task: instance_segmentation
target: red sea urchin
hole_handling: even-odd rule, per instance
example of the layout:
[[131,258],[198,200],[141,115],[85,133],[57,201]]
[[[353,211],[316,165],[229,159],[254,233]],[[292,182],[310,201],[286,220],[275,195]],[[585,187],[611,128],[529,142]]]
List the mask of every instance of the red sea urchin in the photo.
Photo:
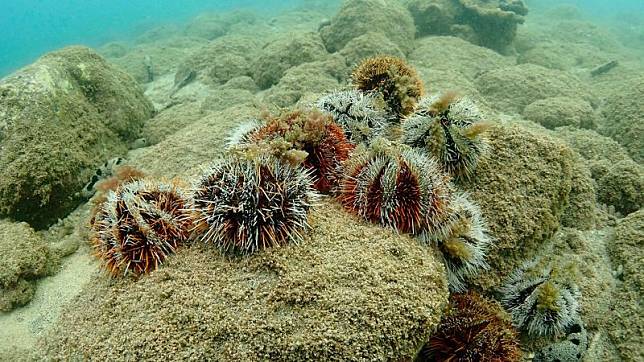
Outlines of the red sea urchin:
[[400,149],[383,139],[377,139],[371,146],[369,150],[355,155],[348,161],[345,170],[345,177],[342,182],[340,200],[345,208],[372,222],[391,227],[398,231],[416,235],[427,234],[440,236],[445,234],[445,227],[450,216],[448,212],[452,189],[448,176],[444,175],[434,161],[413,149]]
[[95,254],[102,262],[102,266],[114,276],[123,275],[130,273],[137,275],[154,271],[172,253],[189,238],[192,222],[189,214],[186,210],[188,199],[178,185],[139,180],[119,186],[116,191],[110,192],[106,200],[99,208],[93,220],[93,235],[91,241]]
[[451,294],[449,308],[437,330],[430,338],[419,354],[417,361],[449,361],[476,362],[480,361],[499,362],[505,362],[520,361],[521,355],[517,334],[510,321],[509,317],[497,303],[486,299],[471,292],[466,294]]
[[265,156],[252,160],[225,159],[217,162],[205,173],[194,187],[193,204],[191,208],[194,213],[201,240],[215,244],[225,251],[248,253],[261,249],[283,245],[291,241],[301,239],[301,232],[308,227],[308,212],[317,197],[310,174],[300,166],[291,166],[272,157]]
[[314,186],[316,190],[325,193],[332,191],[336,188],[342,176],[341,171],[341,164],[349,157],[349,153],[354,149],[354,145],[348,141],[342,128],[333,121],[332,117],[315,110],[309,111],[297,110],[284,113],[278,117],[265,116],[265,124],[259,126],[256,122],[241,125],[231,138],[232,148],[246,152],[250,151],[251,158],[268,153],[291,164],[301,164],[310,171],[315,180]]

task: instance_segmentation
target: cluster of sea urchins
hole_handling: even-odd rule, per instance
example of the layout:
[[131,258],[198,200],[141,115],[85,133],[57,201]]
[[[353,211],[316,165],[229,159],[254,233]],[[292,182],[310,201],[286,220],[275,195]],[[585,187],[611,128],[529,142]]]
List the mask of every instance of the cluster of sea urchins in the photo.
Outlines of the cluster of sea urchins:
[[334,191],[342,177],[342,164],[349,156],[354,147],[347,139],[343,129],[335,123],[332,117],[317,110],[296,110],[283,113],[279,117],[265,116],[263,121],[255,120],[241,125],[233,134],[230,139],[229,146],[233,151],[244,153],[247,158],[254,158],[265,154],[269,154],[284,162],[294,165],[301,165],[313,175],[315,189],[324,193]]
[[131,273],[137,275],[155,270],[167,257],[188,240],[192,226],[192,219],[186,210],[188,206],[188,198],[180,186],[168,183],[138,180],[121,185],[115,190],[109,193],[106,200],[99,207],[92,221],[94,232],[91,240],[95,254],[102,262],[103,267],[115,276]]
[[224,251],[243,253],[251,253],[260,249],[279,246],[302,238],[302,231],[308,227],[308,212],[317,196],[312,186],[313,182],[309,172],[301,167],[281,162],[270,156],[262,156],[251,160],[241,159],[226,159],[216,162],[201,178],[195,185],[191,209],[194,215],[199,238],[207,243],[215,244]]
[[417,110],[402,122],[402,142],[410,146],[421,149],[438,160],[445,171],[456,178],[469,177],[476,167],[479,160],[487,148],[487,143],[482,134],[489,126],[482,118],[481,114],[475,104],[467,98],[459,96],[451,92],[424,98],[420,102]]

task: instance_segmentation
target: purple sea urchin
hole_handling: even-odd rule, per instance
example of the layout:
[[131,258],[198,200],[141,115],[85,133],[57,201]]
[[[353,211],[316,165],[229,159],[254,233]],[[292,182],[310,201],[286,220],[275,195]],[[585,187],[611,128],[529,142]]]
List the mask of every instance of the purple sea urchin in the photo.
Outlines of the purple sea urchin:
[[489,125],[483,121],[481,114],[475,104],[466,98],[459,97],[455,94],[449,92],[441,95],[436,95],[422,99],[416,112],[403,121],[403,142],[407,145],[425,150],[430,155],[440,161],[443,168],[451,175],[457,177],[468,177],[473,173],[480,158],[487,149],[487,143],[482,133],[488,129]]
[[93,220],[93,235],[91,241],[95,255],[102,261],[102,266],[115,276],[130,273],[137,274],[147,273],[158,268],[161,263],[182,244],[188,240],[192,226],[192,219],[186,209],[189,200],[178,185],[139,180],[119,186],[116,191],[110,192],[106,201],[102,203]]
[[535,260],[526,263],[512,273],[508,279],[499,290],[502,295],[501,302],[512,315],[515,325],[524,330],[529,334],[538,336],[562,334],[568,327],[578,319],[580,292],[578,288],[571,280],[570,273],[570,267],[555,267],[543,260]]
[[342,182],[340,200],[344,207],[367,220],[387,226],[399,231],[416,235],[424,233],[444,235],[447,222],[452,189],[448,176],[444,175],[433,160],[412,149],[400,150],[385,140],[379,139],[374,141],[369,150],[355,155],[347,162],[344,179]]
[[397,57],[381,55],[366,59],[356,67],[352,75],[353,85],[359,90],[363,92],[376,92],[380,94],[387,106],[389,112],[399,118],[411,114],[414,110],[424,91],[423,83],[415,69],[409,65],[403,60]]
[[193,202],[191,209],[195,214],[197,229],[203,241],[215,244],[225,251],[237,251],[249,254],[259,249],[279,246],[302,238],[301,232],[308,227],[308,212],[317,197],[310,174],[303,168],[282,163],[271,157],[261,157],[254,160],[244,160],[228,159],[217,161],[201,178],[194,187]]
[[417,361],[452,361],[475,362],[481,361],[500,362],[507,362],[518,361],[522,358],[517,333],[511,324],[510,319],[498,303],[486,299],[474,293],[451,294],[449,308],[437,330],[430,338],[419,354]]
[[333,117],[334,121],[342,127],[348,139],[357,144],[365,142],[367,143],[372,139],[381,134],[387,125],[390,117],[385,111],[383,107],[378,105],[377,98],[371,93],[364,93],[353,90],[330,93],[322,97],[317,101],[316,106],[323,112],[328,114]]
[[425,241],[430,241],[438,247],[445,263],[450,290],[460,292],[465,290],[466,279],[489,267],[485,259],[487,252],[492,241],[478,206],[471,201],[466,194],[460,193],[453,197],[446,235],[428,235]]

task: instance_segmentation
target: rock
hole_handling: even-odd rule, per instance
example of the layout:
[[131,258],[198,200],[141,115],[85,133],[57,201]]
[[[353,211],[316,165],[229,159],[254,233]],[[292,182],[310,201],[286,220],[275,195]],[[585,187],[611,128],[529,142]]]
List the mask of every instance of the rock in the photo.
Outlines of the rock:
[[408,10],[399,3],[394,1],[374,0],[345,0],[339,11],[331,20],[331,24],[320,29],[320,34],[329,52],[335,52],[340,50],[351,40],[371,31],[382,33],[405,53],[409,52],[412,48],[412,44],[415,34],[414,22]]
[[152,118],[146,121],[142,133],[142,135],[146,138],[148,145],[154,145],[162,141],[168,136],[180,130],[204,116],[201,110],[201,102],[185,102],[187,103],[178,104],[163,110]]
[[205,114],[211,112],[222,111],[232,107],[246,106],[253,107],[256,105],[254,94],[249,91],[244,89],[221,88],[214,91],[212,95],[206,98],[202,105],[201,112]]
[[250,11],[234,11],[227,13],[203,13],[197,16],[189,22],[184,31],[185,35],[204,38],[209,40],[213,40],[226,35],[233,26],[240,24],[248,25],[256,22],[256,15]]
[[240,76],[231,79],[222,86],[222,88],[230,89],[234,89],[247,90],[250,92],[255,93],[259,91],[259,89],[252,77],[246,76]]
[[568,202],[561,220],[562,226],[586,230],[594,228],[596,220],[596,189],[592,177],[591,172],[584,162],[583,158],[575,154],[572,166],[572,170],[571,189]]
[[452,26],[458,23],[458,18],[462,9],[456,1],[450,0],[409,0],[405,2],[413,18],[416,28],[416,33],[418,37],[423,37],[429,35],[448,35],[452,34]]
[[346,65],[346,61],[342,56],[334,55],[325,60],[302,64],[287,71],[278,84],[259,96],[264,103],[275,105],[278,107],[288,107],[296,104],[302,99],[309,99],[314,100],[319,96],[325,93],[339,88],[342,80],[346,79],[349,71]]
[[531,121],[538,123],[547,128],[552,129],[563,126],[572,126],[578,128],[595,129],[597,124],[597,116],[591,105],[585,100],[566,97],[552,97],[536,101],[526,106],[522,113],[525,118]]
[[352,68],[356,66],[364,59],[378,55],[389,55],[398,57],[404,59],[405,55],[398,45],[397,45],[390,40],[381,32],[368,32],[365,34],[357,37],[349,41],[341,51],[340,49],[340,54],[346,58],[347,65]]
[[311,32],[302,34],[287,34],[283,37],[268,44],[264,47],[253,65],[254,72],[253,76],[258,86],[262,89],[266,89],[275,84],[280,80],[286,70],[301,64],[318,60],[324,58],[327,54],[326,50],[319,35]]
[[98,279],[69,307],[57,326],[42,343],[48,359],[74,359],[89,355],[102,361],[118,356],[138,360],[156,359],[185,360],[279,360],[284,361],[319,360],[408,360],[413,358],[425,340],[439,323],[448,295],[444,268],[430,249],[411,238],[377,226],[364,223],[344,212],[339,205],[325,201],[311,215],[312,230],[302,243],[259,252],[244,258],[229,258],[206,246],[196,246],[180,251],[156,272],[137,281],[127,279],[116,283]]
[[578,78],[565,72],[553,70],[531,64],[522,64],[514,66],[487,71],[476,78],[476,85],[480,93],[485,96],[488,102],[503,111],[521,113],[527,105],[536,101],[554,97],[566,97],[582,99],[594,104],[594,98],[588,89]]
[[[614,206],[616,210],[625,215],[639,210],[644,204],[644,167],[630,160],[624,160],[616,163],[603,162],[595,166],[597,178],[598,201],[605,204]],[[603,170],[598,168],[603,166]]]
[[644,275],[641,268],[644,263],[644,210],[639,210],[621,220],[615,229],[614,237],[608,245],[609,253],[614,267],[622,270],[617,292],[610,296],[613,302],[609,319],[608,332],[611,339],[619,351],[622,360],[635,361],[644,359],[644,352],[641,347],[644,343],[643,333],[644,327],[644,322],[641,311],[641,304],[642,298],[641,291],[644,284]]
[[[410,63],[418,67],[424,67],[431,71],[437,72],[452,71],[461,74],[472,81],[479,75],[484,72],[508,67],[514,64],[513,60],[500,55],[489,49],[475,45],[456,37],[448,36],[434,36],[420,39],[416,41],[414,49],[409,56]],[[427,86],[431,87],[431,83]]]
[[98,165],[111,158],[125,153],[130,142],[138,138],[144,121],[152,115],[153,109],[131,77],[113,67],[90,49],[82,47],[71,47],[45,55],[33,64],[0,81],[0,215],[8,216],[21,221],[28,221],[34,228],[42,228],[71,211],[80,201],[76,193],[80,191]]
[[56,254],[51,252],[46,242],[25,222],[18,223],[7,220],[0,220],[0,312],[7,312],[16,307],[27,304],[33,297],[36,288],[35,279],[51,274],[58,262]]
[[598,129],[600,133],[611,137],[625,147],[633,159],[640,164],[644,163],[644,149],[642,137],[644,134],[644,104],[641,99],[644,99],[644,76],[639,76],[627,80],[626,83],[622,83],[619,89],[615,89],[611,95],[606,99],[602,111],[606,120],[601,123]]
[[577,68],[592,68],[598,64],[604,63],[610,60],[610,56],[604,53],[592,45],[586,44],[575,44],[553,41],[542,41],[535,44],[520,54],[516,61],[520,64],[529,63],[539,65],[547,68],[568,71]]
[[461,17],[468,20],[464,23],[472,28],[474,36],[474,43],[494,50],[503,54],[512,53],[512,43],[516,35],[518,25],[523,23],[527,10],[521,1],[516,1],[516,6],[513,8],[504,8],[502,5],[507,2],[501,1],[477,0],[458,0],[462,8]]
[[515,126],[510,127],[498,126],[490,131],[490,154],[480,162],[472,178],[461,185],[480,206],[495,242],[495,246],[487,257],[491,268],[480,275],[473,283],[486,289],[498,285],[510,272],[523,263],[525,259],[535,255],[537,251],[554,233],[558,229],[571,192],[574,160],[572,151],[556,139]]
[[557,128],[554,134],[563,140],[584,158],[593,178],[596,182],[597,201],[605,204],[614,206],[616,210],[624,215],[637,210],[644,204],[644,196],[641,191],[644,187],[644,167],[632,160],[624,149],[618,143],[611,139],[600,135],[593,131],[587,130],[580,130],[569,127]]
[[235,35],[227,35],[218,38],[192,53],[179,65],[177,74],[186,74],[190,71],[195,71],[197,74],[196,79],[206,84],[214,86],[222,85],[231,79],[241,76],[252,76],[252,67],[258,56],[262,43],[256,37]]

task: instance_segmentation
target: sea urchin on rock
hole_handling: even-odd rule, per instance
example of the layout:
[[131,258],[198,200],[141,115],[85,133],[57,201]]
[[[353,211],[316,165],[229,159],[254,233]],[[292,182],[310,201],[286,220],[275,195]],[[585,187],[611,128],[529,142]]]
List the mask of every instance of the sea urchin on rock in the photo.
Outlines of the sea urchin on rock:
[[418,361],[443,361],[476,362],[480,361],[503,362],[519,361],[522,356],[516,331],[511,324],[510,319],[498,303],[486,299],[471,292],[466,294],[451,294],[449,308],[437,330],[422,349],[419,355]]
[[93,235],[91,240],[95,254],[102,262],[103,267],[115,276],[131,272],[137,275],[155,270],[175,249],[188,240],[192,226],[192,220],[187,210],[188,198],[178,185],[139,180],[119,186],[117,190],[110,192],[93,219]]
[[466,98],[459,97],[455,94],[449,92],[441,95],[436,95],[422,99],[416,112],[403,121],[403,143],[426,151],[431,156],[436,158],[450,175],[457,177],[466,177],[472,174],[480,158],[487,149],[487,143],[481,134],[489,128],[488,123],[483,122],[482,116],[475,104]]
[[411,114],[415,109],[418,102],[422,96],[424,91],[423,83],[415,69],[399,58],[391,56],[386,56],[382,55],[366,59],[356,67],[352,75],[353,83],[357,90],[364,92],[375,92],[381,95],[388,107],[389,112],[399,118]]
[[225,159],[216,162],[201,178],[194,187],[192,211],[195,213],[196,229],[200,239],[215,244],[225,251],[248,253],[261,249],[278,246],[301,239],[301,232],[308,227],[308,212],[317,197],[310,174],[300,166],[293,166],[283,163],[272,157],[260,157],[254,160]]
[[376,139],[368,150],[354,155],[347,163],[341,189],[340,199],[345,208],[372,222],[391,227],[398,231],[418,235],[424,233],[444,235],[452,191],[448,176],[442,173],[435,162],[418,151],[408,148],[403,150],[383,139]]

